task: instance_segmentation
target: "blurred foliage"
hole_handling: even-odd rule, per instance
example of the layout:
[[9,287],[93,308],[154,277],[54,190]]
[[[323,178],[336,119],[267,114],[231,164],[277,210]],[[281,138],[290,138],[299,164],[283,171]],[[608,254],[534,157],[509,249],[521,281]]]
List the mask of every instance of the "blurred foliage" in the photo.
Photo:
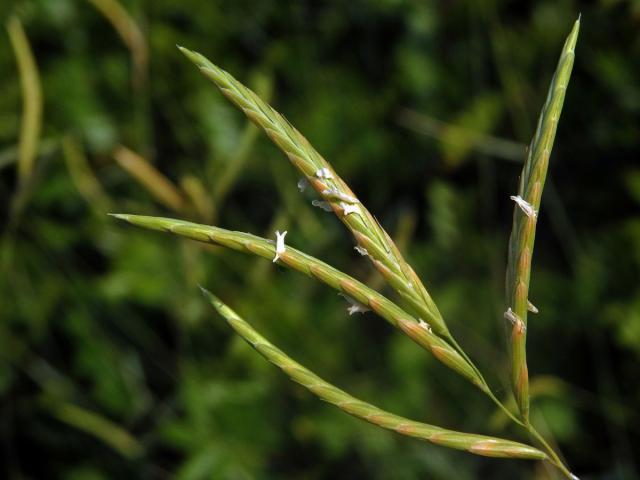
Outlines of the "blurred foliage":
[[405,239],[407,253],[453,329],[506,397],[506,361],[501,319],[507,238],[519,166],[512,151],[528,143],[565,35],[580,10],[584,18],[574,71],[558,133],[538,234],[531,297],[541,312],[530,323],[529,350],[534,419],[557,441],[575,471],[587,478],[638,478],[640,408],[640,169],[637,162],[640,133],[640,3],[635,0],[509,2],[505,0],[426,1],[422,0],[317,1],[233,0],[5,0],[0,5],[0,19],[19,18],[33,51],[43,91],[43,117],[34,168],[23,182],[16,177],[23,101],[17,61],[5,30],[0,47],[0,293],[0,477],[9,478],[109,479],[118,478],[242,479],[251,478],[549,478],[542,465],[479,458],[419,443],[366,425],[311,398],[232,335],[201,298],[196,284],[207,286],[302,363],[356,395],[397,413],[457,429],[525,438],[509,428],[487,400],[373,315],[347,317],[343,301],[321,285],[262,260],[117,225],[105,215],[108,211],[177,216],[271,237],[276,228],[289,230],[288,242],[374,285],[380,281],[354,251],[341,225],[297,193],[296,177],[286,160],[177,52],[176,43],[198,50],[272,101],[333,164],[385,226]]

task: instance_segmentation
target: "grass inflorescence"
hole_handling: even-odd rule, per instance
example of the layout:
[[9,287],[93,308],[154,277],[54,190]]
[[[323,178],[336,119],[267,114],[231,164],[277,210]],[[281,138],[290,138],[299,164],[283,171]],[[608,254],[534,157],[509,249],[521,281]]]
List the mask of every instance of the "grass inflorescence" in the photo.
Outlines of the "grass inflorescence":
[[[515,203],[507,273],[506,321],[510,322],[511,381],[518,411],[513,413],[495,395],[478,368],[456,340],[423,283],[388,234],[335,170],[287,120],[251,90],[200,54],[181,47],[181,51],[256,125],[263,130],[304,177],[299,186],[310,185],[319,197],[314,203],[335,214],[353,235],[358,252],[369,260],[403,303],[398,304],[345,273],[286,244],[284,232],[277,231],[275,241],[240,232],[168,218],[118,214],[113,216],[135,225],[233,249],[259,256],[314,278],[339,291],[350,303],[349,313],[373,311],[434,356],[441,362],[476,385],[518,425],[526,429],[539,444],[539,448],[505,439],[453,431],[404,418],[357,399],[346,392],[328,383],[297,363],[265,339],[231,309],[207,291],[205,295],[233,329],[268,360],[320,398],[355,416],[381,427],[447,447],[486,456],[544,460],[554,465],[568,478],[575,478],[555,451],[529,421],[528,373],[526,359],[527,311],[538,311],[528,297],[532,254],[541,196],[557,126],[571,72],[580,22],[578,18],[565,44],[525,162],[517,195],[511,196]],[[166,188],[156,194],[178,212],[182,208],[176,204],[181,199],[174,194],[169,202]]]

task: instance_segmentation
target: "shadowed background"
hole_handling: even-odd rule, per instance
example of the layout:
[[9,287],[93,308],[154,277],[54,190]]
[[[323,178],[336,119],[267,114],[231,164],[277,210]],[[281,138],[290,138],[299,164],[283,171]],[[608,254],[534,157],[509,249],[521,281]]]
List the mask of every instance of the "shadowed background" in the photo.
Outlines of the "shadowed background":
[[398,242],[434,298],[448,323],[502,397],[509,397],[502,317],[507,244],[518,174],[564,40],[580,11],[582,27],[540,214],[530,297],[541,312],[530,318],[528,341],[533,420],[559,446],[580,478],[637,479],[640,435],[640,216],[640,167],[637,162],[640,133],[640,3],[636,1],[551,2],[382,0],[359,1],[193,0],[8,0],[0,5],[4,28],[0,45],[0,458],[1,478],[120,479],[364,478],[401,479],[548,478],[553,474],[537,463],[481,458],[404,438],[352,418],[312,397],[239,340],[199,294],[198,283],[210,289],[299,362],[351,393],[393,412],[453,429],[526,440],[487,399],[373,314],[348,317],[344,300],[319,283],[258,258],[128,227],[106,216],[107,211],[172,216],[273,237],[274,230],[288,230],[287,242],[381,289],[383,281],[353,249],[353,240],[333,216],[309,205],[313,197],[298,192],[296,174],[284,156],[223,97],[175,48],[176,43],[199,51],[260,94],[289,119],[329,161]]

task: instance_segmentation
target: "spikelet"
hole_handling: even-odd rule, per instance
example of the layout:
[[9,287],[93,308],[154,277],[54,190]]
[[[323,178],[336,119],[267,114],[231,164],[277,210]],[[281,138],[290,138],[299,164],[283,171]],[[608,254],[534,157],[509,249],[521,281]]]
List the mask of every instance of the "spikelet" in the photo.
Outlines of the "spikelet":
[[262,336],[232,310],[209,292],[203,289],[204,294],[219,313],[237,333],[265,358],[288,375],[291,379],[304,387],[321,399],[339,408],[349,414],[373,424],[392,431],[449,448],[466,451],[478,455],[492,457],[546,460],[548,455],[533,447],[509,440],[481,435],[452,431],[424,423],[417,422],[383,410],[373,405],[358,399],[322,379],[292,359]]
[[551,152],[562,107],[574,60],[574,52],[581,20],[577,19],[566,41],[548,92],[547,98],[540,115],[536,131],[528,150],[528,155],[522,171],[518,195],[511,197],[516,203],[513,216],[513,224],[510,238],[506,285],[507,306],[520,321],[513,323],[509,340],[511,361],[511,384],[522,419],[528,423],[529,409],[529,385],[526,355],[526,332],[531,262],[535,237],[537,216]]

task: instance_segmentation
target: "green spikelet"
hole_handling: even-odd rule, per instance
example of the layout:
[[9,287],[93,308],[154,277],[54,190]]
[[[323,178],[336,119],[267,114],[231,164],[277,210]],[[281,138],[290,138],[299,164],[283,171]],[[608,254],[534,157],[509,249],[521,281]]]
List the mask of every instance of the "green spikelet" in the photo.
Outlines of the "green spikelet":
[[265,358],[284,372],[294,381],[306,388],[321,399],[356,417],[383,428],[449,448],[466,451],[483,456],[543,460],[547,458],[546,454],[536,448],[509,440],[448,430],[427,424],[414,421],[385,411],[373,405],[353,397],[344,391],[328,383],[289,357],[263,337],[232,310],[209,292],[203,289],[205,295],[214,307],[235,331]]
[[536,131],[528,150],[528,156],[522,171],[518,195],[522,200],[526,201],[532,210],[527,213],[517,203],[514,209],[513,223],[509,246],[509,253],[506,284],[507,304],[515,316],[509,316],[512,324],[509,342],[511,354],[511,383],[519,410],[524,421],[528,423],[529,411],[529,382],[526,355],[527,313],[531,263],[535,238],[537,216],[551,152],[574,60],[574,53],[581,20],[577,19],[566,41],[550,86],[547,98],[540,115]]

